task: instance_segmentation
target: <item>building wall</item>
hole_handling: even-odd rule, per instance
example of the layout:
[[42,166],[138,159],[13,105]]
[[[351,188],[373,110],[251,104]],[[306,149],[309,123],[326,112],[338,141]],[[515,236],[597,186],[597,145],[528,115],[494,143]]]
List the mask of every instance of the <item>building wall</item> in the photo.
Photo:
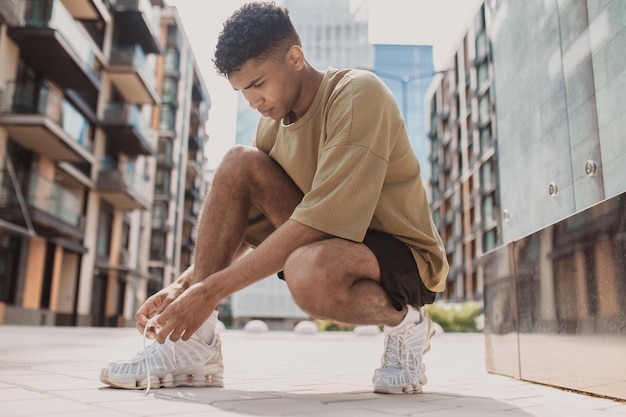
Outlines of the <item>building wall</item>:
[[626,67],[623,63],[626,49],[626,3],[620,0],[554,1],[520,3],[514,0],[492,1],[494,19],[492,37],[498,129],[498,188],[502,197],[503,245],[486,254],[482,261],[485,271],[485,322],[487,370],[518,378],[625,400],[626,388],[622,371],[626,354],[626,245],[624,239],[626,224],[626,143],[623,138],[625,122]]
[[[596,1],[537,2],[528,5],[504,0],[495,12],[493,46],[495,56],[501,196],[502,209],[507,211],[509,220],[503,224],[503,242],[509,242],[626,190],[626,147],[620,131],[626,124],[623,93],[626,85],[626,73],[623,61],[626,38],[623,19],[626,3],[619,1],[604,2],[604,8]],[[593,161],[597,167],[595,175],[587,174],[587,161]]]

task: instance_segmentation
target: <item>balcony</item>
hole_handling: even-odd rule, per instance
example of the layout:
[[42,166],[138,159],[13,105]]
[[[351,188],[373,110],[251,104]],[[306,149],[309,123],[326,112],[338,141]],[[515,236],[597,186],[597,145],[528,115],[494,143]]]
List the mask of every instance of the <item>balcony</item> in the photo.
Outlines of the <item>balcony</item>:
[[198,135],[189,135],[188,140],[188,147],[190,151],[194,151],[201,150],[203,149],[204,145],[202,138]]
[[119,37],[124,39],[125,43],[132,44],[140,44],[143,50],[147,53],[151,53],[158,54],[162,53],[162,47],[158,38],[159,28],[158,18],[154,16],[151,4],[149,0],[116,0],[113,6],[113,10],[117,33]]
[[111,166],[107,163],[104,163],[102,169],[98,174],[96,189],[103,199],[115,207],[124,210],[129,211],[137,209],[146,210],[150,207],[147,195],[148,185],[147,181],[142,177],[129,169],[125,171]]
[[[82,240],[84,236],[83,226],[84,222],[81,209],[81,198],[79,194],[62,186],[54,181],[32,172],[26,178],[26,187],[22,189],[27,211],[37,234],[48,237],[64,237]],[[23,227],[27,227],[27,223],[19,203],[18,195],[7,170],[0,171],[0,217],[4,220],[14,223]]]
[[202,176],[204,159],[201,151],[191,151],[188,153],[187,168],[187,179],[189,180],[193,178],[194,182],[196,177]]
[[155,152],[153,144],[154,132],[141,117],[138,106],[121,103],[109,103],[105,111],[102,126],[107,136],[107,144],[109,153],[123,153],[129,156],[134,157],[141,155],[154,155]]
[[88,121],[63,95],[49,87],[47,83],[13,83],[7,83],[7,89],[0,103],[0,124],[4,126],[10,138],[21,146],[57,161],[64,161],[82,163],[93,163],[93,156],[90,149],[91,145],[89,138],[91,127]]
[[17,4],[18,25],[9,27],[8,34],[20,48],[20,54],[24,61],[44,76],[65,89],[90,90],[95,91],[100,88],[100,81],[98,72],[100,65],[94,52],[94,44],[89,41],[89,35],[73,18],[60,0],[20,0]]
[[116,88],[126,101],[133,103],[159,105],[160,101],[156,88],[156,83],[154,75],[146,63],[146,56],[140,45],[137,44],[133,46],[123,47],[116,47],[112,50],[110,60],[110,65],[107,71],[109,77]]
[[74,19],[89,20],[101,20],[108,21],[110,20],[110,16],[102,0],[62,0],[64,5],[70,14]]

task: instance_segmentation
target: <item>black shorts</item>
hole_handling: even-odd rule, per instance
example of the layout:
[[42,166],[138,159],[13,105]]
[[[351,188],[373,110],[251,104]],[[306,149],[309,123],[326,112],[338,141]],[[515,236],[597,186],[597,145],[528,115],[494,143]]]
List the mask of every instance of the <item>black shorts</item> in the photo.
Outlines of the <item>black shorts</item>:
[[415,307],[420,307],[434,302],[436,294],[425,287],[420,275],[412,253],[408,246],[393,236],[380,231],[368,230],[363,242],[375,255],[379,264],[381,276],[381,285],[389,296],[395,308],[399,311],[406,305],[411,305]]
[[[372,230],[368,230],[363,242],[375,255],[379,264],[381,276],[381,285],[387,293],[396,309],[400,312],[406,304],[416,307],[420,307],[434,302],[436,294],[426,288],[421,278],[412,253],[408,246],[393,236],[383,232]],[[279,278],[284,279],[284,275],[282,271],[277,274]]]

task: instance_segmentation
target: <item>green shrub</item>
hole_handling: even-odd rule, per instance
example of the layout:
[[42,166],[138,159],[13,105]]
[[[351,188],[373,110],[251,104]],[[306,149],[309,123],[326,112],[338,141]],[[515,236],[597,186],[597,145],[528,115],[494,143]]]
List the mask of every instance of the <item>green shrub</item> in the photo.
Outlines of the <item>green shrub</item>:
[[[463,303],[458,303],[437,302],[437,303],[426,306],[426,310],[432,321],[438,324],[443,328],[445,332],[480,332],[483,330],[477,327],[476,319],[483,313],[482,304],[469,302]],[[319,331],[353,331],[355,326],[338,323],[328,320],[315,320],[318,327]]]
[[432,321],[439,324],[447,332],[480,332],[481,330],[477,328],[476,319],[483,311],[482,305],[478,303],[460,303],[462,304],[452,303],[438,302],[434,304],[426,306],[426,310]]

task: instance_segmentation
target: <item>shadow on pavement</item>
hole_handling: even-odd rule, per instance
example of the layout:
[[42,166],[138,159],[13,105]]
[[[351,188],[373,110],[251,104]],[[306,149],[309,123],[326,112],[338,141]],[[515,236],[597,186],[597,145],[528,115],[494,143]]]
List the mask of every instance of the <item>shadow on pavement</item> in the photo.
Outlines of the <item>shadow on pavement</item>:
[[320,413],[330,416],[340,415],[344,417],[352,416],[395,415],[456,416],[466,415],[499,416],[518,417],[530,415],[514,405],[488,397],[466,396],[449,393],[425,393],[417,395],[387,395],[364,391],[333,393],[325,393],[301,391],[278,392],[274,391],[249,391],[226,389],[186,388],[174,388],[172,389],[161,389],[153,394],[156,399],[178,401],[188,401],[207,404],[213,408],[243,415],[260,416],[284,416],[300,414],[309,414],[316,415]]

